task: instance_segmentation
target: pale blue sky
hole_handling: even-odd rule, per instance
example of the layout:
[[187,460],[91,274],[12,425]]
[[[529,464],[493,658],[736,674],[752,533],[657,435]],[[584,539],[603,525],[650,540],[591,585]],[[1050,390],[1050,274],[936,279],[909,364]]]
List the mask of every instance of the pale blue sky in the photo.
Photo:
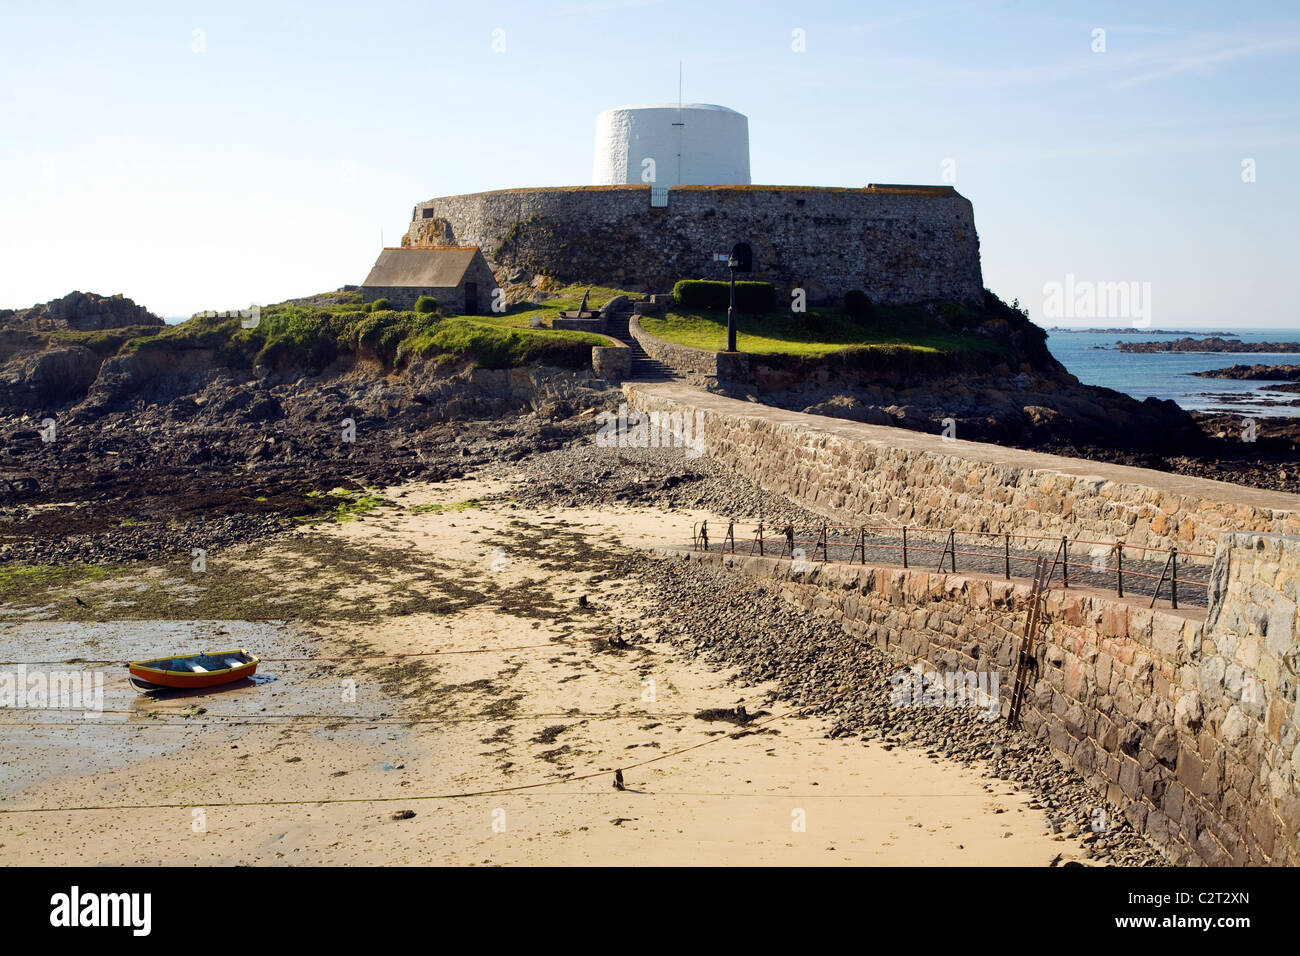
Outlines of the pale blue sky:
[[[397,245],[414,203],[434,196],[514,186],[585,184],[590,178],[595,114],[626,103],[676,100],[678,59],[685,61],[685,100],[727,105],[749,116],[754,183],[824,185],[942,182],[944,160],[955,160],[956,187],[974,203],[986,286],[1026,303],[1041,322],[1044,283],[1065,280],[1150,282],[1154,326],[1299,326],[1295,276],[1300,198],[1300,11],[1285,3],[773,3],[540,0],[536,3],[43,3],[3,0],[0,32],[0,307],[23,306],[77,290],[127,294],[164,316],[264,303],[361,281],[383,240]],[[1242,182],[1242,160],[1255,160],[1256,182]],[[791,50],[796,28],[806,32],[806,52]],[[1105,29],[1105,52],[1092,52],[1096,28]],[[492,51],[496,29],[504,30],[505,52]]]

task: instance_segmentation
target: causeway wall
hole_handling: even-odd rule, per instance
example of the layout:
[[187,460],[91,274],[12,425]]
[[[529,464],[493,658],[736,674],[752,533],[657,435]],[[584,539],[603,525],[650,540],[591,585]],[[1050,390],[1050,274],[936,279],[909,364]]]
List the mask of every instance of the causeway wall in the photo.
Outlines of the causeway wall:
[[681,385],[631,383],[625,386],[630,408],[639,411],[696,411],[704,451],[752,480],[838,522],[853,525],[873,521],[935,528],[1077,538],[1101,542],[1095,553],[1104,554],[1107,542],[1212,554],[1222,533],[1235,531],[1300,534],[1300,495],[1253,489],[1224,482],[1077,459],[796,412],[733,399]]
[[[1300,592],[1300,496],[1141,469],[1074,459],[781,410],[673,384],[625,384],[628,405],[636,411],[694,412],[702,450],[756,482],[836,521],[857,525],[875,518],[919,526],[1056,535],[1213,553],[1207,612],[1151,608],[1144,598],[1122,598],[1089,589],[1054,587],[1048,594],[1043,637],[1034,651],[1034,681],[1021,719],[1026,731],[1048,742],[1060,760],[1090,781],[1114,811],[1122,813],[1179,863],[1300,865]],[[725,564],[742,573],[774,581],[787,599],[837,620],[849,632],[904,661],[920,658],[945,671],[998,670],[1005,714],[1030,594],[1029,584],[980,575],[831,563],[715,553],[684,554],[685,559]]]

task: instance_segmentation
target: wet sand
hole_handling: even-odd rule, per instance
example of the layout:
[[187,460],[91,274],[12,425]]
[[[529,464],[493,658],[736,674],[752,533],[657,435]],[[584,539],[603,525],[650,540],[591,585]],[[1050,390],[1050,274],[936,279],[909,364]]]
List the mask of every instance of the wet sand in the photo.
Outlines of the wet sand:
[[[510,482],[472,479],[388,489],[385,506],[357,521],[319,526],[210,555],[206,572],[146,565],[97,580],[73,580],[2,606],[4,660],[135,659],[178,651],[246,647],[263,657],[258,683],[155,700],[127,685],[123,666],[105,666],[104,713],[93,718],[56,710],[0,710],[0,810],[52,808],[51,812],[0,813],[0,863],[197,864],[1043,864],[1081,856],[1077,842],[1049,833],[1045,815],[1006,783],[910,749],[824,737],[825,725],[769,698],[770,687],[738,684],[653,636],[628,583],[610,578],[611,563],[628,548],[679,545],[699,513],[633,508],[530,510],[512,507]],[[744,728],[694,715],[739,705],[768,713]],[[621,768],[627,790],[614,789],[613,770]],[[625,649],[608,639],[641,634]]]

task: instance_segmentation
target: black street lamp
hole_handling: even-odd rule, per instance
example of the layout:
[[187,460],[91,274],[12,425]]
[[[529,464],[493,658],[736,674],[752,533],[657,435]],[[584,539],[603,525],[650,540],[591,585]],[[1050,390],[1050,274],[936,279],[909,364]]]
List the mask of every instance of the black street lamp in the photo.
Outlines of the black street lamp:
[[736,342],[735,275],[736,271],[751,272],[753,268],[751,247],[747,243],[741,242],[734,246],[727,260],[730,273],[730,283],[729,304],[727,316],[728,339],[727,352],[737,352]]
[[735,291],[735,273],[739,263],[733,252],[728,261],[730,276],[730,290],[729,305],[727,315],[727,352],[736,352]]

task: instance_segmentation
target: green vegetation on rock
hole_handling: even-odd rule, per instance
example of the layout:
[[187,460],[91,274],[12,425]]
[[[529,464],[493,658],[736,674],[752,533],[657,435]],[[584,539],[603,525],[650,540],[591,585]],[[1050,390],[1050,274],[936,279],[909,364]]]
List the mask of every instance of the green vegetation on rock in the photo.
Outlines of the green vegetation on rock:
[[[316,375],[337,360],[357,358],[378,362],[391,369],[417,359],[443,364],[499,369],[535,364],[580,368],[590,361],[590,347],[609,344],[603,336],[551,328],[559,311],[576,308],[586,287],[572,286],[540,304],[520,303],[497,315],[441,316],[432,297],[421,296],[414,310],[395,310],[385,298],[363,305],[357,292],[325,293],[261,308],[256,324],[235,314],[199,314],[179,324],[159,327],[141,326],[90,332],[61,330],[20,333],[33,342],[86,347],[102,357],[197,350],[210,351],[214,363],[236,368],[298,369]],[[592,288],[589,307],[598,307],[619,290]]]
[[25,596],[35,588],[44,588],[75,583],[81,581],[99,581],[109,576],[111,572],[108,568],[97,565],[70,565],[12,565],[0,568],[0,600],[8,601],[18,596]]
[[[592,347],[610,344],[605,337],[587,332],[553,328],[559,313],[574,310],[589,291],[588,307],[596,310],[623,292],[614,288],[576,284],[561,288],[539,303],[521,302],[498,314],[442,316],[431,297],[421,297],[415,310],[395,310],[383,299],[363,305],[359,291],[324,293],[261,308],[256,324],[233,314],[200,314],[174,326],[140,326],[99,331],[16,331],[32,344],[83,346],[103,358],[155,354],[168,360],[178,351],[204,351],[203,361],[245,370],[255,367],[319,374],[337,361],[365,360],[396,370],[418,360],[446,366],[500,369],[534,365],[581,368],[589,364]],[[874,360],[893,350],[907,354],[986,355],[1043,366],[1053,364],[1044,333],[1015,302],[1008,306],[989,291],[981,308],[948,301],[924,306],[872,306],[865,294],[849,293],[842,307],[816,307],[802,313],[753,306],[771,302],[772,288],[768,283],[737,283],[740,310],[738,347],[747,353],[812,357],[869,350]],[[725,283],[689,280],[677,284],[675,299],[720,301],[722,308],[680,305],[668,314],[641,318],[646,332],[671,342],[713,351],[725,347]]]
[[399,365],[415,357],[432,360],[440,364],[452,364],[469,357],[478,367],[495,369],[534,364],[576,368],[589,364],[592,346],[609,344],[603,337],[582,332],[546,328],[515,328],[477,316],[443,318],[436,326],[403,341],[396,356]]
[[[800,314],[785,310],[739,317],[737,347],[741,352],[815,357],[841,351],[866,350],[878,353],[899,352],[934,353],[972,352],[1007,358],[1010,349],[986,336],[954,329],[917,306],[881,306],[874,309],[871,321],[864,323],[839,307],[819,307]],[[678,309],[661,316],[641,316],[640,323],[648,333],[669,342],[707,350],[722,350],[726,343],[726,311]]]
[[327,512],[304,516],[294,519],[303,524],[314,524],[326,522],[340,523],[355,520],[358,516],[388,504],[387,498],[363,490],[355,489],[335,488],[328,492],[308,492],[306,497],[313,498],[328,496],[339,500],[334,508]]
[[448,503],[428,503],[411,506],[408,510],[413,514],[436,513],[454,513],[482,507],[484,503],[478,499],[469,499],[464,501]]
[[525,302],[516,304],[503,313],[475,317],[480,320],[502,327],[519,328],[549,328],[560,312],[578,310],[585,293],[588,297],[587,309],[600,309],[613,297],[627,294],[622,290],[608,287],[574,284],[556,290],[542,302],[537,304]]

